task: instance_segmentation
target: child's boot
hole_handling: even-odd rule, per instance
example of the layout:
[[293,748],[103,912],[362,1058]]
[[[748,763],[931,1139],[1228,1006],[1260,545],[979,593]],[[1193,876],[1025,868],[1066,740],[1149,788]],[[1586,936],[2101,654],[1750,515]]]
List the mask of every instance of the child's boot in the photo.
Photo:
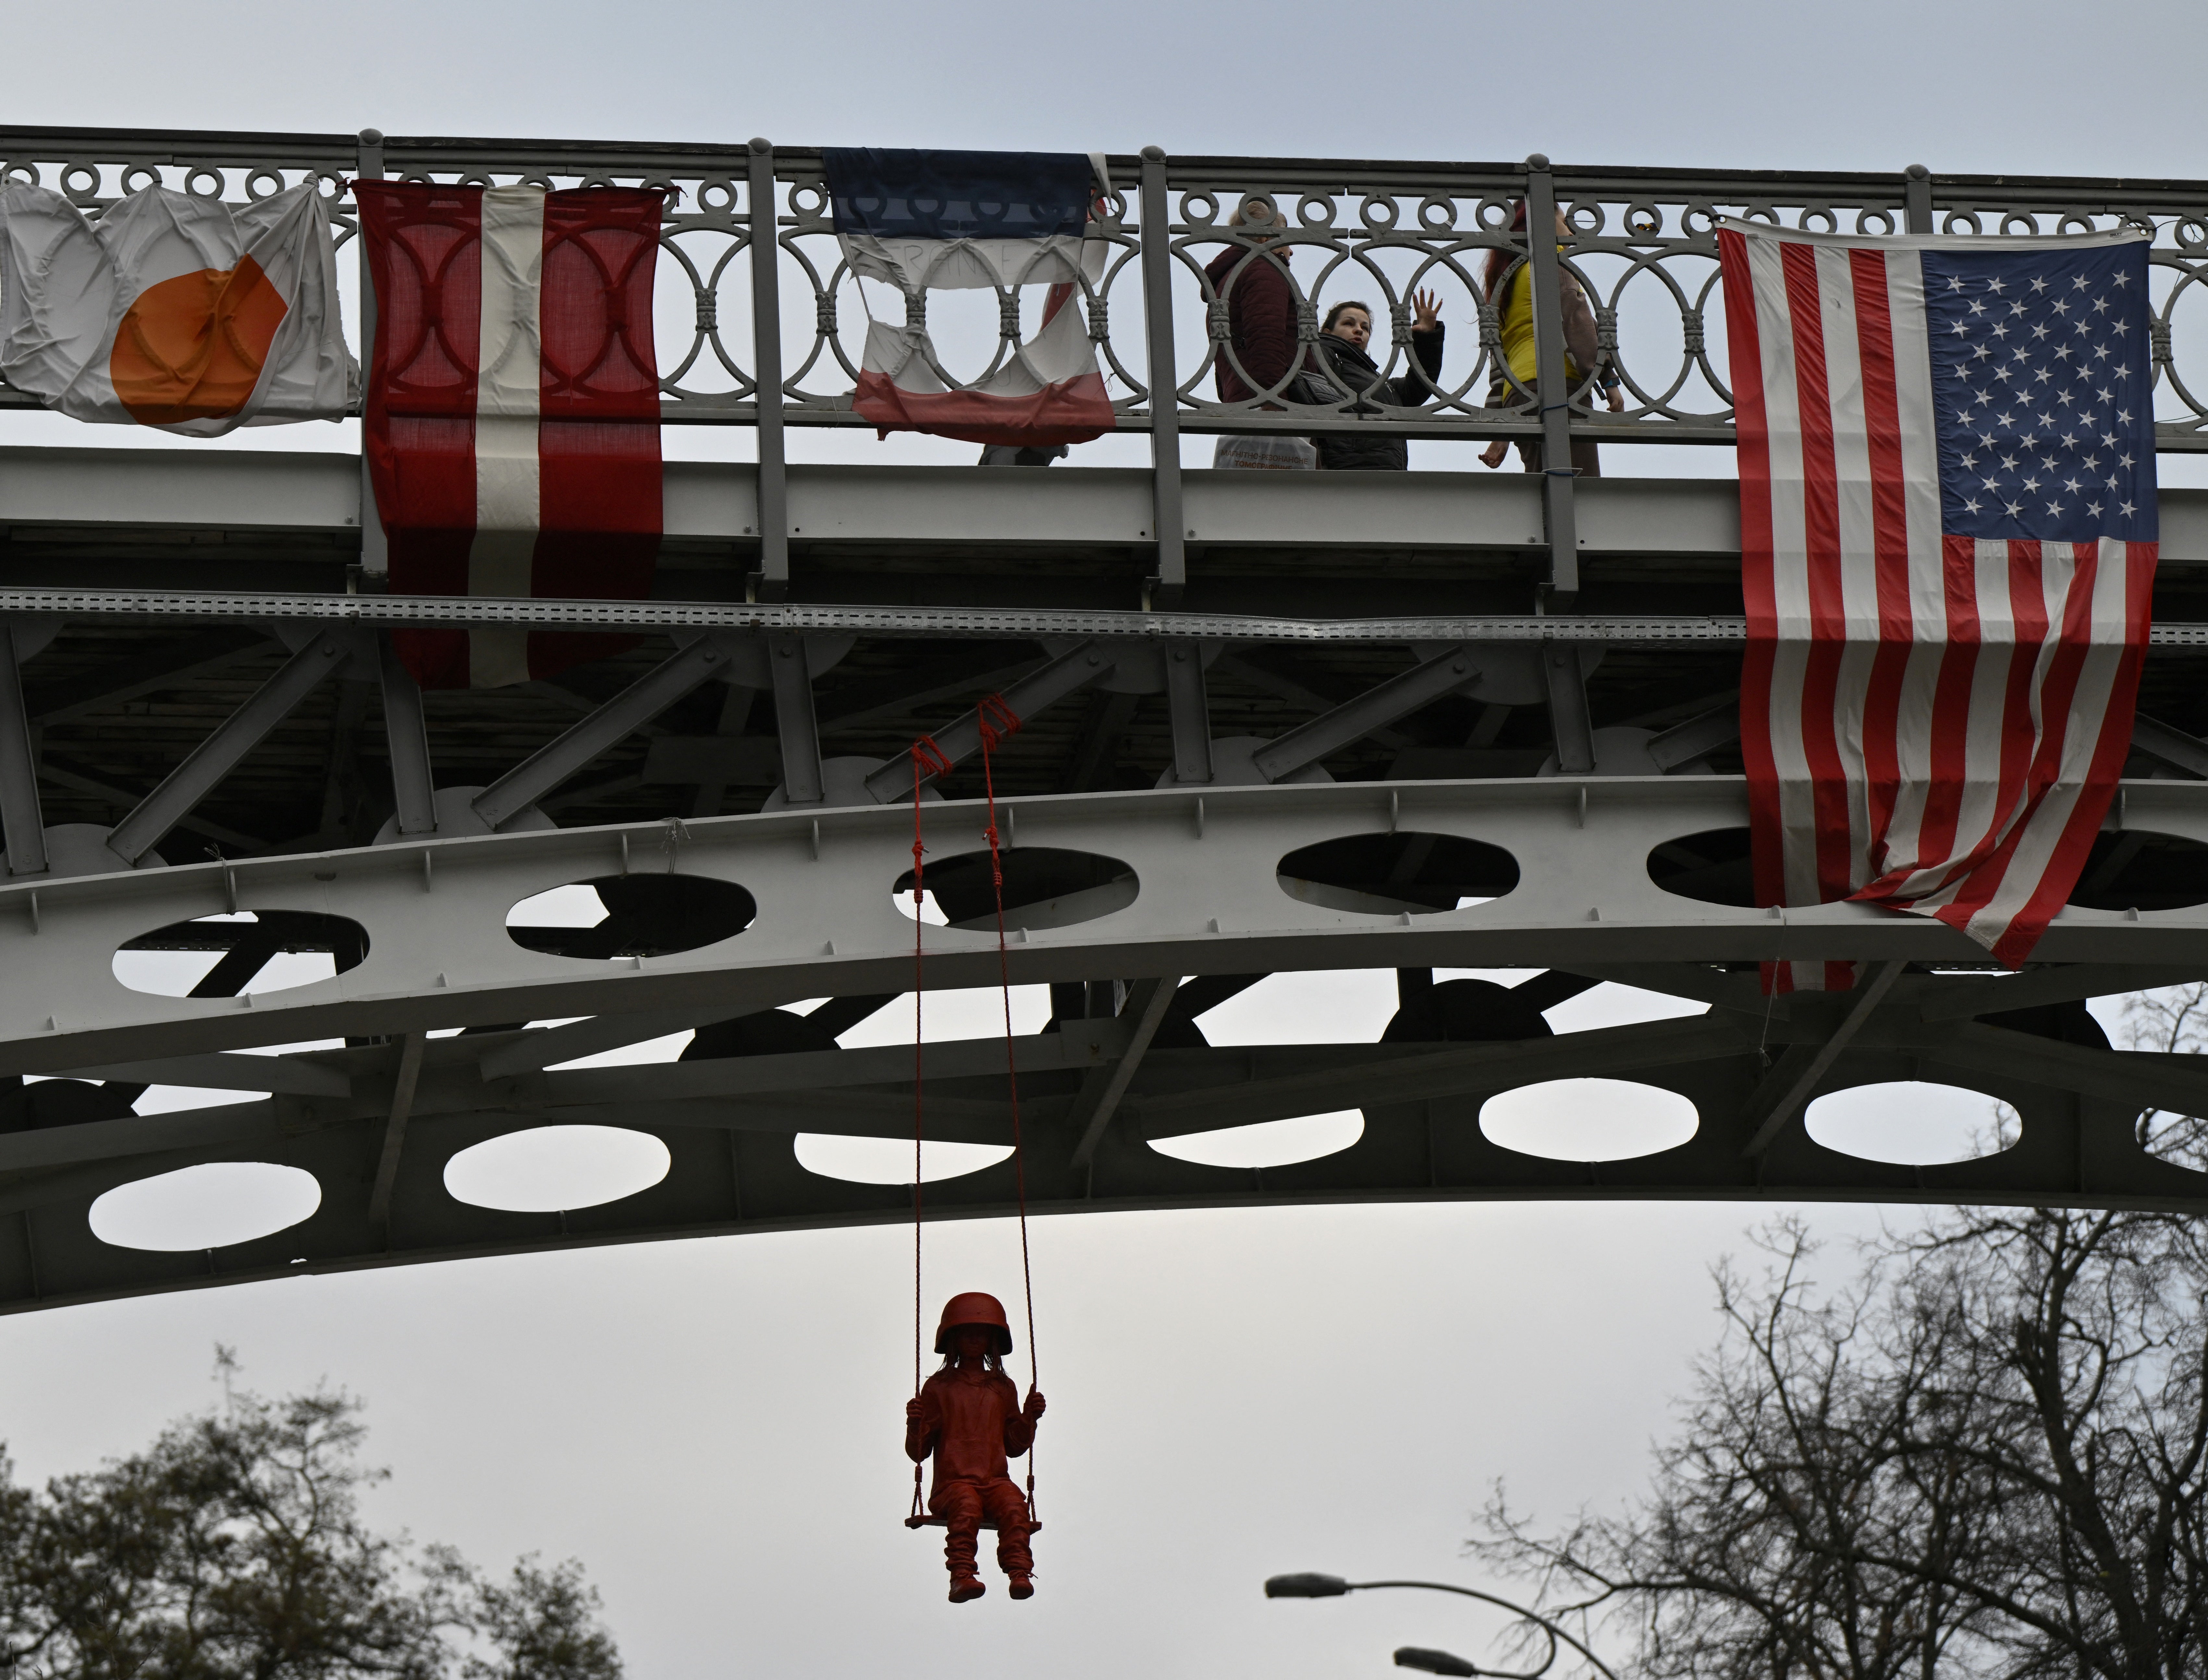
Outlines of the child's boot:
[[1015,1599],[1024,1599],[1034,1596],[1032,1580],[1033,1558],[1029,1542],[1029,1528],[1025,1523],[1009,1520],[1009,1516],[999,1528],[996,1562],[1009,1579],[1009,1595]]
[[949,1601],[955,1604],[966,1602],[982,1597],[987,1590],[985,1585],[970,1567],[964,1570],[954,1570],[951,1575],[948,1596]]

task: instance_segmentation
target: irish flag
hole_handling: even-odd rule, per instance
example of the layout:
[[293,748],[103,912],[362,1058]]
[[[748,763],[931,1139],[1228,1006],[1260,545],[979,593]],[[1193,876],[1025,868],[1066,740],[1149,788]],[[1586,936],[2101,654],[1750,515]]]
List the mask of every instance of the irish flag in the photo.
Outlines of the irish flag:
[[[651,309],[663,194],[657,189],[459,186],[367,180],[353,182],[378,309],[365,417],[365,446],[372,485],[387,538],[393,592],[514,597],[641,598],[649,594],[662,528],[659,391]],[[396,649],[424,687],[486,687],[527,681],[627,646],[633,638],[489,628],[394,633]]]
[[0,377],[52,408],[81,421],[150,426],[189,435],[215,436],[241,426],[343,417],[357,388],[357,366],[344,343],[327,208],[310,185],[299,185],[242,206],[153,186],[125,196],[93,219],[58,191],[16,181],[0,185]]

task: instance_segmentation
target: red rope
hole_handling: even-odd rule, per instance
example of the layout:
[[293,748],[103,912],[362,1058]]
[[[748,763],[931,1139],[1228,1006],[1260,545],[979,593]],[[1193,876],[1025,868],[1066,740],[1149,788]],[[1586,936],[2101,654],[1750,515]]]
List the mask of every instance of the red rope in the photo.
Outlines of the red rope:
[[[999,693],[986,696],[976,707],[987,798],[986,837],[989,849],[999,947],[1009,1099],[1014,1139],[1014,1158],[1025,1318],[1029,1353],[1031,1394],[1039,1383],[1024,1177],[1024,1159],[1010,993],[1008,942],[1005,931],[1001,849],[994,803],[993,753],[996,747],[1020,729],[1022,721]],[[926,779],[947,776],[953,767],[932,738],[921,735],[911,746],[914,817],[915,1016],[914,1253],[915,1395],[917,1399],[922,1384],[924,1324],[921,1269],[923,1097],[924,852],[920,795]],[[1030,1521],[1035,1515],[1035,1449],[1029,1443],[1026,1492]],[[915,1465],[912,1517],[921,1515],[921,1467]]]
[[[924,993],[924,843],[921,827],[921,792],[926,777],[948,775],[952,766],[932,738],[922,735],[912,743],[914,825],[913,901],[915,931],[914,997],[915,1005],[914,1244],[915,1399],[921,1393],[924,1341],[921,1267],[923,1096],[922,1078],[923,1037],[921,1012]],[[915,1463],[912,1517],[922,1515],[922,1467]]]
[[[1005,924],[1004,880],[994,802],[992,754],[995,747],[1018,730],[1022,722],[999,694],[989,694],[976,707],[985,781],[987,816],[985,835],[989,847],[999,947],[1007,1066],[1008,1093],[1012,1125],[1025,1315],[1030,1366],[1030,1393],[1039,1385],[1039,1363],[1037,1358],[1024,1179],[1024,1161],[1010,993],[1008,945]],[[1031,1441],[1028,1455],[1027,1498],[1030,1520],[1035,1516],[1035,1451]]]

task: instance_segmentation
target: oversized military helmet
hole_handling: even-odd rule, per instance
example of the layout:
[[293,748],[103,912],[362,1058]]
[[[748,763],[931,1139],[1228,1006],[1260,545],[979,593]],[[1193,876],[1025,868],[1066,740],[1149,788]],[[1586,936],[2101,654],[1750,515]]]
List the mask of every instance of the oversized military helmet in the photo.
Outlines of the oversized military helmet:
[[986,1326],[996,1332],[996,1351],[1000,1357],[1011,1353],[1014,1345],[1005,1308],[994,1296],[981,1292],[969,1292],[954,1296],[945,1304],[935,1340],[934,1351],[939,1354],[946,1353],[949,1336],[954,1329],[969,1325]]

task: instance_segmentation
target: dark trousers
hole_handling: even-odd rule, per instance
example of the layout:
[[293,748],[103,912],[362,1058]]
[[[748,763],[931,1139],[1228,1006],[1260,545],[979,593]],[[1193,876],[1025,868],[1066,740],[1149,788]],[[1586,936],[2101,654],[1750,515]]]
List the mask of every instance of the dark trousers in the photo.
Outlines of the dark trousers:
[[1020,1487],[1008,1477],[994,1477],[985,1480],[961,1479],[946,1481],[934,1490],[929,1502],[930,1511],[946,1519],[945,1553],[947,1568],[953,1575],[974,1573],[976,1564],[979,1530],[985,1517],[997,1527],[997,1558],[1005,1573],[1031,1573],[1033,1566],[1029,1539],[1032,1527],[1025,1499]]
[[[1598,445],[1592,440],[1575,439],[1570,445],[1570,465],[1577,476],[1593,477],[1601,476]],[[1533,399],[1502,381],[1491,386],[1486,406],[1491,409],[1522,410],[1531,406]],[[1527,472],[1541,472],[1545,466],[1545,444],[1538,438],[1518,441],[1516,447]],[[1539,381],[1530,383],[1534,399],[1539,396]]]

